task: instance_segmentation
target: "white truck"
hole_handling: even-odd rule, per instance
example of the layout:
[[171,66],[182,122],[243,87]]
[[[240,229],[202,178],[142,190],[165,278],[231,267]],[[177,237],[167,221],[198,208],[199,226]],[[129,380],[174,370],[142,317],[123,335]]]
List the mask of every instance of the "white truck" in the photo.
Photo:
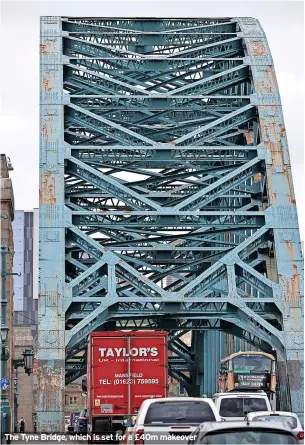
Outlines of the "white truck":
[[248,413],[252,412],[263,411],[271,411],[271,407],[270,402],[266,393],[262,391],[258,391],[256,392],[238,392],[216,393],[213,397],[213,401],[219,414],[223,419],[233,421],[244,420]]
[[127,437],[120,443],[144,445],[152,443],[157,444],[187,444],[191,438],[192,433],[196,430],[201,423],[207,421],[222,421],[212,399],[208,398],[174,397],[169,398],[144,400],[132,427],[127,429],[126,433]]

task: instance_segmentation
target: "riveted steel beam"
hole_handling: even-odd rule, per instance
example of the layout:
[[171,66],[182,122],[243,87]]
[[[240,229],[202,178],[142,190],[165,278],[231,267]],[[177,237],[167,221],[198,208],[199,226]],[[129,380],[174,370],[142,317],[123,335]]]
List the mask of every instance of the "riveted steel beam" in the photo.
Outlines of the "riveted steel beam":
[[[191,18],[183,19],[42,17],[41,38],[40,261],[41,275],[39,309],[40,324],[39,350],[43,379],[37,411],[41,430],[59,432],[63,427],[64,374],[68,383],[85,371],[79,356],[86,350],[88,334],[94,330],[112,327],[116,329],[166,329],[171,333],[169,343],[175,354],[169,362],[171,375],[183,383],[189,394],[212,393],[216,388],[217,367],[226,336],[230,334],[263,351],[277,350],[281,386],[280,403],[282,409],[292,409],[301,415],[303,409],[301,393],[303,364],[302,342],[303,268],[287,140],[273,64],[265,34],[257,21],[250,18]],[[56,379],[57,403],[53,401],[54,393],[44,383],[52,372]],[[185,330],[192,330],[192,348],[188,348],[179,338]]]

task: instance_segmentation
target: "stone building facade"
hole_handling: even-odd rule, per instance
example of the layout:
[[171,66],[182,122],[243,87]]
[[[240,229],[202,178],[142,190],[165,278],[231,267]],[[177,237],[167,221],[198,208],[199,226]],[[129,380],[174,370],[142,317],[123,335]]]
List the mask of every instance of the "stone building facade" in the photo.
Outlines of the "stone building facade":
[[65,415],[67,416],[69,415],[73,412],[75,412],[79,411],[84,408],[87,408],[87,397],[86,397],[82,394],[81,383],[82,378],[81,378],[70,384],[65,387]]
[[[0,222],[1,226],[1,246],[4,242],[9,251],[13,252],[14,248],[12,222],[14,219],[14,198],[12,181],[8,174],[13,169],[10,161],[5,154],[0,154],[1,170],[1,187],[0,200],[1,210],[0,208],[1,218]],[[8,341],[8,345],[10,352],[10,357],[6,364],[7,364],[6,375],[10,380],[11,386],[8,391],[11,411],[11,431],[13,431],[14,392],[13,383],[14,382],[12,362],[12,358],[14,349],[13,326],[13,275],[7,275],[6,280],[7,317],[6,323],[9,329]],[[6,273],[13,273],[13,254],[5,254],[6,262]],[[0,279],[1,292],[2,291],[3,279]]]
[[[37,375],[33,374],[29,376],[25,373],[23,367],[19,367],[17,370],[17,376],[15,370],[15,380],[17,380],[18,404],[17,413],[17,420],[18,422],[22,416],[26,423],[26,432],[33,433],[34,429],[33,421],[35,414],[35,398],[37,391]],[[34,341],[31,329],[31,326],[25,327],[26,326],[14,327],[14,363],[23,359],[22,353],[26,348],[33,349]]]

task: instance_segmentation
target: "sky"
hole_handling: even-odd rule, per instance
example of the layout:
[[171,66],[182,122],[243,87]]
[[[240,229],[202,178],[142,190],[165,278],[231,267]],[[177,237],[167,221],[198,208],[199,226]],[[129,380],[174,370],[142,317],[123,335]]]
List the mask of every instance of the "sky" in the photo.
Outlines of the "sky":
[[1,153],[5,153],[11,159],[14,169],[11,175],[13,182],[16,209],[30,209],[38,206],[39,171],[39,18],[44,15],[55,16],[146,17],[232,17],[241,16],[254,17],[260,20],[266,34],[273,58],[280,91],[291,159],[292,170],[302,241],[305,237],[305,201],[303,197],[304,185],[304,2],[284,1],[217,1],[209,2],[204,0],[194,1],[170,0],[166,1],[148,0],[134,1],[120,0],[105,1],[101,0],[79,2],[72,0],[60,1],[25,1],[1,1],[1,34],[2,50],[1,67],[2,105],[1,116],[2,130],[0,134],[1,140]]

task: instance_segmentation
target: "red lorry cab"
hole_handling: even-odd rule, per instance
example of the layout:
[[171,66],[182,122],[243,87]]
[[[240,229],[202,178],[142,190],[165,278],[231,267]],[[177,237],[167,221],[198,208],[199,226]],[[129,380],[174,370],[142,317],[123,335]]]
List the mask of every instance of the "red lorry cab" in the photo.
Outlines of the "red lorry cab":
[[167,332],[159,331],[128,331],[124,332],[95,332],[90,334],[88,350],[87,373],[89,420],[91,433],[110,432],[116,431],[124,418],[134,415],[138,412],[142,402],[149,398],[160,398],[167,397],[168,382],[167,353]]

